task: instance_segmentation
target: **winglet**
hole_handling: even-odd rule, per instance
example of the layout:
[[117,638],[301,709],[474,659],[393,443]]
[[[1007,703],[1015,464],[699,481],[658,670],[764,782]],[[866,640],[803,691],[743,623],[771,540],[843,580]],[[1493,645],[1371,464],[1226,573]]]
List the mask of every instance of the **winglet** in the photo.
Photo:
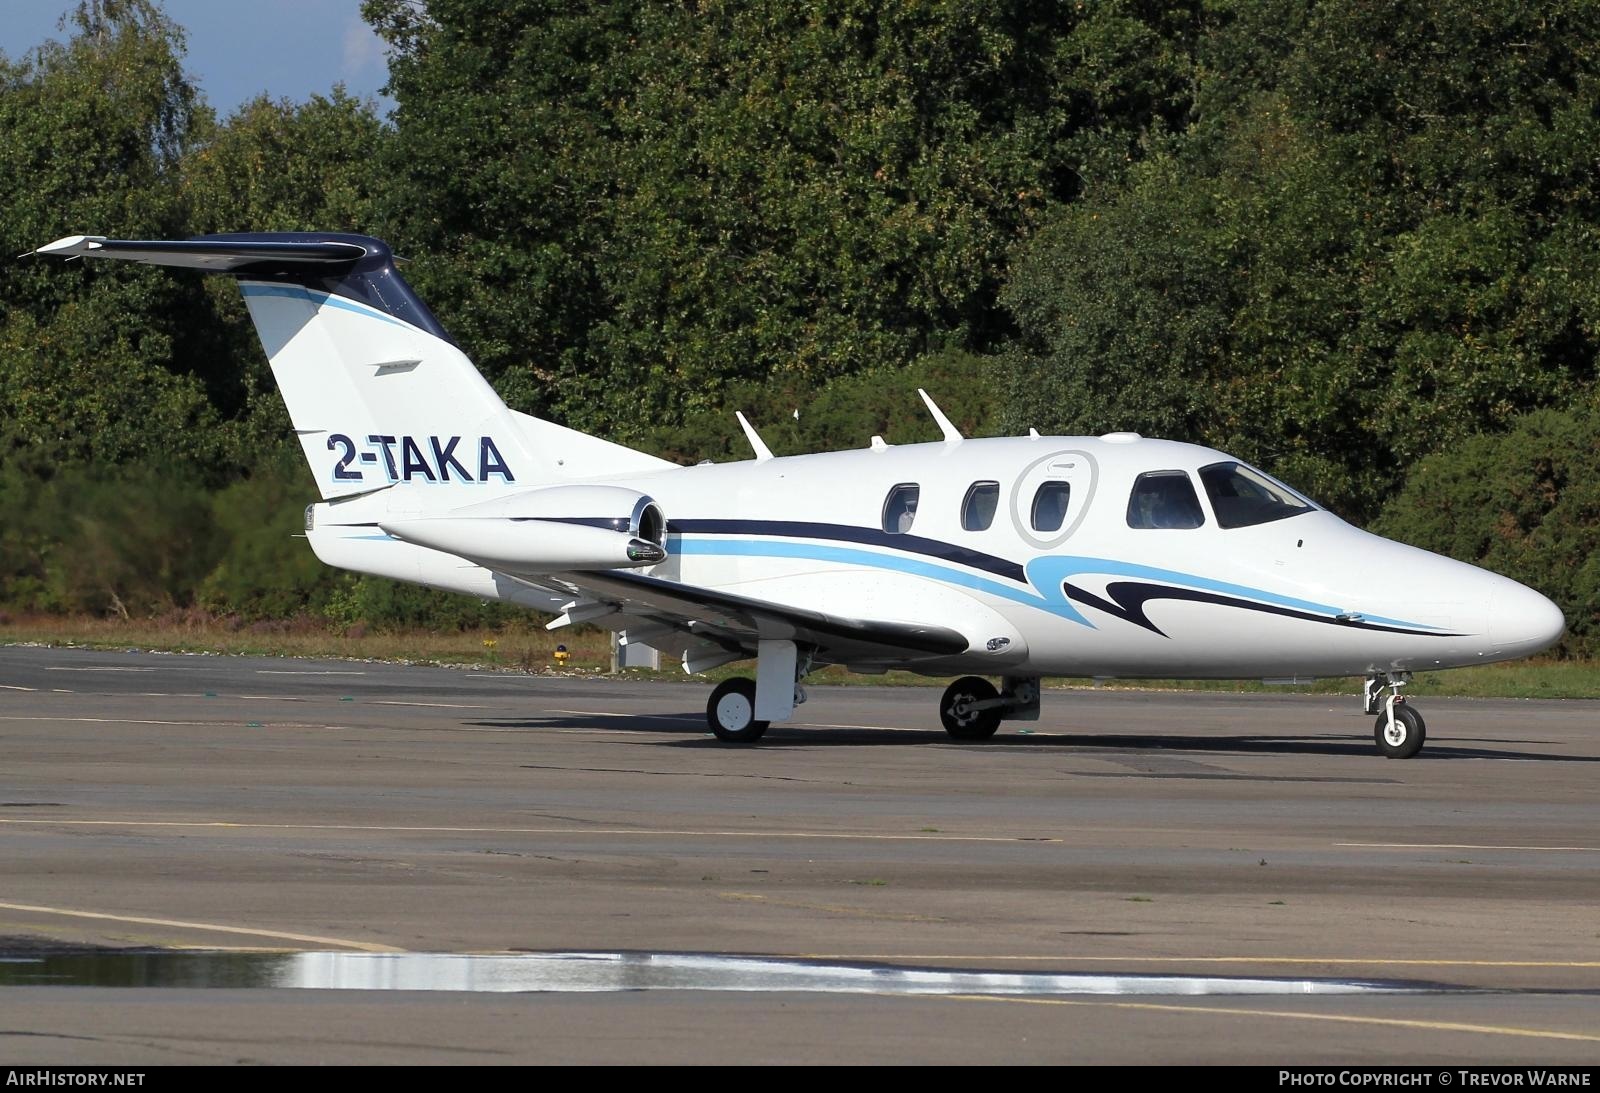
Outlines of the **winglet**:
[[936,404],[924,389],[918,388],[918,393],[943,433],[945,443],[959,443],[964,439],[962,435]]
[[757,462],[763,462],[773,458],[773,454],[754,428],[740,410],[735,412],[736,417],[754,451]]

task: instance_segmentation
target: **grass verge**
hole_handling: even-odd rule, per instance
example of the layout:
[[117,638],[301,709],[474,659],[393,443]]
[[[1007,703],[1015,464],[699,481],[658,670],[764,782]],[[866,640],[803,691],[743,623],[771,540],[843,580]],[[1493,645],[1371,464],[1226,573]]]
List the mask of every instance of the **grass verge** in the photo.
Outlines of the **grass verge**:
[[[363,627],[338,628],[314,619],[249,623],[191,612],[156,619],[136,620],[43,616],[14,617],[0,614],[0,643],[243,655],[331,658],[468,666],[539,673],[594,675],[610,669],[610,633],[580,626],[549,633],[531,616],[528,625],[444,633],[425,630],[369,630]],[[1527,698],[1600,698],[1600,661],[1535,659],[1456,670],[1418,673],[1407,693],[1419,696]],[[1324,694],[1358,694],[1360,679],[1340,678],[1286,686],[1250,681],[1106,680],[1068,678],[1049,681],[1051,686],[1235,692],[1285,691]],[[905,671],[877,676],[856,675],[835,667],[816,672],[809,680],[821,684],[930,685],[939,681]],[[749,672],[748,666],[733,665],[706,675],[713,680]],[[666,665],[661,672],[629,671],[641,677],[684,678],[676,669]],[[557,646],[566,646],[566,661],[556,659]]]

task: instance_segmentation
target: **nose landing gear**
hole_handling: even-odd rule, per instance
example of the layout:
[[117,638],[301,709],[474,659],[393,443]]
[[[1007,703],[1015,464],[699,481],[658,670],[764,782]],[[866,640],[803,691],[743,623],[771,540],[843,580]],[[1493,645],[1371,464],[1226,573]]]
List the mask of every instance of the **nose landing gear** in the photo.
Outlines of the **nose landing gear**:
[[[1410,672],[1376,673],[1366,679],[1364,690],[1364,705],[1366,712],[1378,714],[1374,728],[1374,737],[1377,748],[1386,758],[1405,759],[1413,757],[1422,749],[1426,734],[1425,723],[1421,713],[1407,703],[1400,690],[1412,680]],[[1387,697],[1382,696],[1386,689],[1389,693]]]

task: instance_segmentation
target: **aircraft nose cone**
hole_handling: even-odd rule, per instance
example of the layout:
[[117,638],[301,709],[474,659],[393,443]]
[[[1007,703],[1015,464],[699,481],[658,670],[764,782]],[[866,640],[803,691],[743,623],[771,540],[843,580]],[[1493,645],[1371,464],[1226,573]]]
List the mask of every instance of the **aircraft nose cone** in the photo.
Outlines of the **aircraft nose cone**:
[[1560,637],[1565,627],[1565,620],[1559,608],[1550,600],[1536,591],[1510,581],[1496,587],[1491,597],[1489,636],[1496,649],[1516,649],[1523,655],[1534,653],[1551,645]]

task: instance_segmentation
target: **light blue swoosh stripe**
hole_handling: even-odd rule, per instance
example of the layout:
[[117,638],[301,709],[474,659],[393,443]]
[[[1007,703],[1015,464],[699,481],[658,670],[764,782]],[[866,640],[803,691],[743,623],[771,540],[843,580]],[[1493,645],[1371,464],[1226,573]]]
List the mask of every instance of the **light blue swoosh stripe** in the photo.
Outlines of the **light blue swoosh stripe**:
[[669,548],[669,554],[801,558],[808,560],[837,562],[902,572],[978,591],[1054,614],[1092,628],[1093,624],[1062,597],[1059,601],[1048,601],[1029,591],[1007,586],[992,580],[905,556],[879,553],[849,548],[780,541],[696,538],[679,540]]
[[[758,540],[685,538],[676,540],[670,549],[675,554],[798,558],[845,563],[903,572],[979,591],[1059,616],[1092,628],[1098,628],[1067,600],[1062,584],[1066,577],[1087,573],[1142,578],[1202,589],[1332,617],[1345,612],[1342,608],[1201,576],[1132,563],[1077,556],[1040,556],[1027,564],[1026,571],[1034,590],[1023,590],[957,570],[898,555],[796,542]],[[1364,621],[1436,631],[1436,626],[1379,616],[1363,614]]]
[[[1059,587],[1066,577],[1087,573],[1152,579],[1260,601],[1303,611],[1334,616],[1347,612],[1344,608],[1286,596],[1251,587],[1175,571],[1119,561],[1078,556],[1041,556],[1029,562],[1026,567],[1030,583],[1047,589]],[[1429,630],[1440,629],[1435,626],[1362,613],[1363,621]]]
[[243,296],[262,296],[287,298],[304,300],[320,307],[325,306],[348,311],[362,316],[379,320],[411,330],[410,325],[383,313],[330,294],[316,292],[296,286],[251,284],[240,287]]

